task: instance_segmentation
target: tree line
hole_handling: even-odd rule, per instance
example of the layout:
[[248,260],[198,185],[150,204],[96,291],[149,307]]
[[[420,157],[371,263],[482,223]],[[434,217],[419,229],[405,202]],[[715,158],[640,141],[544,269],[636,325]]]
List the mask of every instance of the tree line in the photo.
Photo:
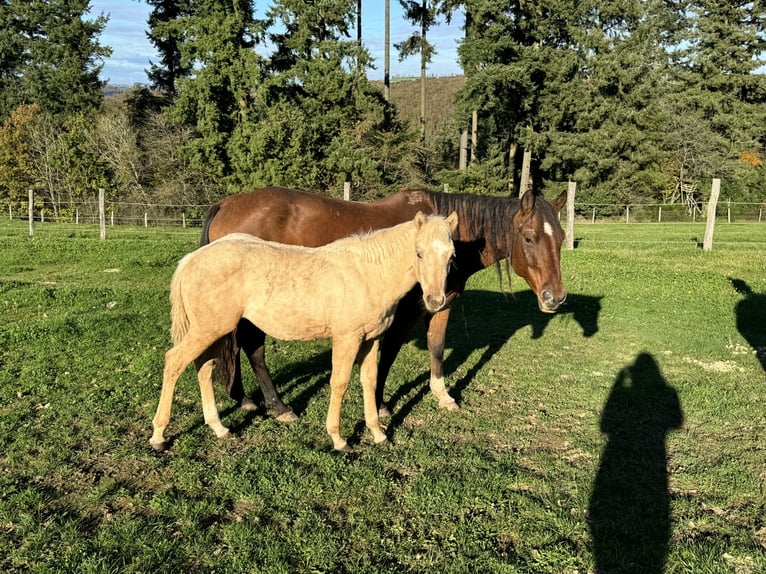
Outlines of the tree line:
[[[145,0],[152,8],[145,32],[161,57],[147,69],[150,86],[136,86],[124,96],[104,98],[99,74],[111,50],[98,41],[108,17],[89,15],[89,0],[4,0],[0,8],[0,200],[21,206],[33,186],[57,212],[106,188],[108,200],[207,205],[224,195],[266,185],[285,185],[339,195],[345,180],[352,183],[354,199],[372,199],[404,186],[449,184],[452,190],[505,194],[529,186],[541,192],[566,180],[577,181],[579,198],[590,203],[697,202],[714,176],[723,179],[722,196],[735,201],[762,201],[766,192],[766,77],[762,72],[766,50],[766,8],[762,1],[722,0],[399,0],[415,32],[396,48],[400,58],[420,56],[422,89],[419,122],[401,121],[389,96],[389,62],[386,58],[383,90],[366,79],[373,62],[360,33],[361,0],[271,0],[263,16],[257,19],[254,0]],[[459,12],[466,18],[457,52],[466,81],[455,95],[453,114],[428,138],[424,126],[429,114],[426,71],[434,50],[428,33]],[[389,15],[390,0],[376,4]]]

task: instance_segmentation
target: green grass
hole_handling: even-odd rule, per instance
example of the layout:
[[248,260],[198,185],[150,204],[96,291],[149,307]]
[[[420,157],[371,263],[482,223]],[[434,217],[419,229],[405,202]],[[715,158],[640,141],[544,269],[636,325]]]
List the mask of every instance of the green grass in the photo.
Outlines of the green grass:
[[334,453],[324,428],[330,367],[328,343],[269,342],[268,362],[284,398],[301,417],[286,427],[261,413],[243,413],[217,389],[222,418],[234,436],[219,441],[203,423],[198,389],[192,368],[179,380],[168,434],[174,439],[170,451],[155,454],[148,445],[169,335],[168,285],[177,260],[198,243],[198,230],[110,228],[104,243],[94,227],[38,224],[31,239],[24,223],[0,222],[0,572],[461,572],[558,573],[615,572],[754,573],[766,571],[766,408],[766,224],[719,224],[712,253],[699,250],[704,224],[623,225],[577,224],[578,249],[562,252],[562,269],[570,297],[565,311],[553,316],[540,314],[522,279],[501,292],[493,269],[476,274],[452,310],[446,363],[448,386],[463,408],[458,414],[439,410],[427,389],[428,357],[420,328],[396,361],[385,393],[394,413],[387,426],[394,445],[376,448],[364,428],[359,383],[353,380],[343,406],[343,432],[356,448],[351,457]]

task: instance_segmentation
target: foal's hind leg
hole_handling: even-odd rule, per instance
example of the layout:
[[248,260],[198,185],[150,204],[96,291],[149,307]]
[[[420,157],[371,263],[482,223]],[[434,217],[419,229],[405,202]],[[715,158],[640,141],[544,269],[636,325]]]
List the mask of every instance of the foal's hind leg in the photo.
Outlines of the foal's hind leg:
[[215,364],[215,359],[209,359],[202,364],[198,370],[198,378],[201,395],[204,419],[206,424],[215,432],[216,436],[220,438],[229,434],[229,429],[223,426],[220,420],[218,411],[215,402],[212,377]]
[[163,450],[167,447],[164,436],[164,432],[169,422],[174,391],[177,380],[189,363],[205,351],[209,343],[192,337],[188,333],[186,338],[165,353],[165,364],[163,374],[163,382],[157,411],[153,420],[153,433],[149,443],[157,450]]

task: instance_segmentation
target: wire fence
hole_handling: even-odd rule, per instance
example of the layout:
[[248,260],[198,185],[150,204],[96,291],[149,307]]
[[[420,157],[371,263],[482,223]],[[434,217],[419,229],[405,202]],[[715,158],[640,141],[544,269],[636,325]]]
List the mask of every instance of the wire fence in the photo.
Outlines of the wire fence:
[[[683,204],[606,204],[574,203],[575,223],[601,223],[605,222],[634,224],[643,223],[684,222],[688,223],[705,221],[708,203],[702,203],[694,210]],[[189,205],[123,202],[110,202],[105,205],[106,226],[167,227],[201,227],[210,205]],[[54,208],[53,204],[40,198],[35,198],[32,212],[33,221],[75,224],[100,224],[98,201],[86,201]],[[716,212],[716,221],[739,222],[763,222],[766,215],[766,203],[719,201]],[[6,204],[4,210],[10,220],[28,220],[30,215],[28,201],[17,205]],[[566,206],[560,215],[565,221]]]

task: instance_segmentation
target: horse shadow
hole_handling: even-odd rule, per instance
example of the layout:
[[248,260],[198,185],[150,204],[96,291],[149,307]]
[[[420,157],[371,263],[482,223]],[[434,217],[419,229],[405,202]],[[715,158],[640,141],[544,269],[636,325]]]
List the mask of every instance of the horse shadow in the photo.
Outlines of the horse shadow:
[[766,326],[766,294],[754,293],[750,287],[743,279],[728,278],[736,292],[744,296],[735,306],[735,313],[737,329],[752,348],[765,374],[766,374]]
[[[556,314],[543,313],[539,310],[536,295],[529,290],[513,295],[492,291],[472,290],[466,292],[453,303],[446,338],[444,368],[446,374],[455,373],[465,364],[476,349],[483,349],[481,356],[456,380],[449,390],[459,404],[464,391],[476,375],[509,340],[522,328],[532,327],[531,339],[537,339],[543,336],[549,323],[556,318],[570,318],[579,324],[583,337],[590,338],[599,331],[598,321],[603,297],[570,293],[565,303]],[[429,374],[427,361],[423,373],[413,380],[400,386],[386,401],[394,413],[388,428],[400,426],[404,419],[429,391]],[[425,329],[421,326],[413,332],[413,339],[418,348],[427,349]],[[488,314],[476,315],[475,309],[485,310]],[[417,388],[417,393],[410,395]],[[410,397],[403,403],[405,397]]]
[[601,457],[590,500],[588,519],[597,573],[621,573],[662,574],[670,543],[670,494],[668,488],[667,454],[665,444],[667,433],[682,426],[683,414],[679,398],[675,390],[664,378],[657,362],[651,354],[641,352],[632,364],[620,370],[604,406],[601,418],[601,431],[609,437]]
[[[491,359],[520,329],[531,326],[533,340],[542,337],[549,323],[557,316],[571,317],[580,326],[583,337],[591,337],[597,333],[602,297],[570,293],[564,306],[555,315],[539,312],[536,295],[531,290],[511,295],[492,291],[472,290],[466,292],[453,303],[447,334],[444,368],[446,373],[454,373],[467,362],[474,350],[483,348],[482,356],[450,387],[450,394],[460,403],[464,391],[475,376]],[[332,368],[331,350],[327,349],[305,360],[289,363],[274,373],[274,383],[281,394],[297,393],[289,399],[290,406],[297,415],[302,416],[313,398],[328,384]],[[429,383],[430,374],[428,356],[424,354],[422,371],[414,378],[400,385],[386,400],[393,413],[387,424],[389,435],[393,435],[413,409],[430,392]],[[408,339],[421,349],[427,350],[424,327],[421,322]],[[249,414],[238,426],[230,428],[234,432],[249,424],[254,416],[266,416],[265,410],[260,405],[258,410]],[[351,441],[358,443],[364,432],[364,422],[359,420],[350,436]],[[476,309],[491,310],[491,319],[475,314]],[[253,382],[256,393],[252,396],[258,396],[257,383]],[[230,413],[238,407],[231,406]]]

